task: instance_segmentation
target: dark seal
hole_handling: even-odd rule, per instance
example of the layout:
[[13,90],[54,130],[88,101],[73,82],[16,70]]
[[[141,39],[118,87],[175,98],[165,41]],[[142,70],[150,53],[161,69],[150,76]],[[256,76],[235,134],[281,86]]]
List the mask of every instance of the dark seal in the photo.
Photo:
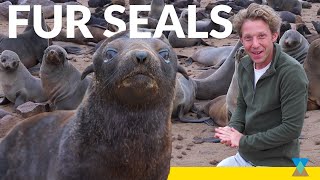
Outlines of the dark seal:
[[129,39],[129,31],[117,34],[106,40],[95,53],[93,59],[93,64],[85,70],[82,77],[86,76],[89,72],[94,72],[94,84],[87,99],[85,99],[75,113],[71,111],[57,111],[37,115],[25,120],[14,128],[0,143],[0,179],[48,179],[70,180],[87,179],[101,180],[110,179],[117,179],[162,180],[167,179],[169,172],[172,146],[171,139],[171,124],[170,120],[175,89],[175,80],[178,69],[177,57],[173,49],[165,39]]

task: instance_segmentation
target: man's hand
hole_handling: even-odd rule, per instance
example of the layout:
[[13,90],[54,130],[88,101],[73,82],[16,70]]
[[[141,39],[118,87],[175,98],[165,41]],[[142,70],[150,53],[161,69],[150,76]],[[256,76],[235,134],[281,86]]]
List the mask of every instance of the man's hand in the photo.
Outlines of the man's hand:
[[221,143],[227,145],[227,146],[231,145],[230,132],[231,134],[231,127],[227,126],[223,127],[221,127],[215,128],[215,133],[214,137],[221,139]]
[[215,128],[215,133],[214,137],[219,138],[221,139],[221,143],[226,145],[228,146],[235,147],[239,147],[240,138],[244,135],[242,134],[235,129],[228,126],[223,127]]

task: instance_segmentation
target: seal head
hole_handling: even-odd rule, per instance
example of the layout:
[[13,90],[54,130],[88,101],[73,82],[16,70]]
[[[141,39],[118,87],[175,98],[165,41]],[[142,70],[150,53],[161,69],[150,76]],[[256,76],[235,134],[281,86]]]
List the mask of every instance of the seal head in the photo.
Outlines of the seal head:
[[0,71],[12,72],[16,70],[18,68],[20,60],[19,62],[19,58],[20,59],[18,55],[12,51],[6,50],[2,52],[0,58]]

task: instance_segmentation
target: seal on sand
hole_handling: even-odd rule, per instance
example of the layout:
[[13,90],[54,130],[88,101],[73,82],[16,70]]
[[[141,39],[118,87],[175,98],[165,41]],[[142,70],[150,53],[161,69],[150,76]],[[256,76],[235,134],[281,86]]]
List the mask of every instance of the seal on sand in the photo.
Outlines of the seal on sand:
[[188,12],[189,11],[185,10],[181,13],[179,20],[181,26],[185,35],[186,35],[186,38],[178,38],[176,32],[177,31],[170,31],[169,36],[168,34],[168,39],[173,48],[179,48],[188,47],[196,45],[201,45],[210,46],[200,38],[187,38],[188,34]]
[[94,84],[89,96],[76,111],[56,111],[37,115],[25,120],[14,128],[0,143],[0,179],[31,179],[35,177],[42,179],[50,178],[62,180],[67,179],[93,179],[97,180],[114,179],[139,179],[143,180],[156,179],[167,179],[169,172],[172,146],[171,139],[171,124],[170,120],[174,95],[175,80],[178,69],[176,53],[164,39],[130,39],[127,31],[117,34],[106,40],[95,53],[93,59],[93,64],[86,69],[83,77],[94,70]]
[[39,102],[43,102],[47,100],[42,87],[40,79],[32,76],[26,68],[21,62],[19,57],[14,51],[6,50],[1,53],[0,60],[0,84],[2,87],[6,100],[0,104],[5,104],[5,101],[8,100],[14,103],[15,108],[24,103],[28,101]]
[[[17,35],[17,38],[10,38],[6,36],[2,35],[0,35],[0,52],[3,52],[5,50],[10,50],[16,52],[21,59],[20,59],[23,64],[24,64],[26,68],[30,68],[36,65],[41,61],[43,54],[44,50],[49,46],[49,41],[48,39],[44,39],[40,37],[36,34],[34,29],[33,26],[33,8],[31,8],[28,19],[28,25],[23,33]],[[42,30],[43,28],[46,32],[47,30],[47,26],[43,18],[42,19]]]
[[63,48],[57,45],[51,45],[46,49],[43,57],[43,61],[40,68],[40,76],[43,88],[45,93],[48,98],[48,102],[51,110],[71,110],[76,109],[81,102],[84,96],[89,85],[91,80],[88,78],[81,80],[81,73],[66,59],[67,53]]
[[298,0],[280,0],[282,1],[276,0],[266,0],[269,6],[273,8],[274,10],[279,11],[289,11],[297,15],[301,15],[302,7],[302,5],[300,1]]
[[310,45],[307,56],[306,60],[305,60],[303,65],[309,81],[308,98],[307,110],[313,110],[320,109],[320,70],[320,64],[319,60],[320,54],[320,39],[315,39]]
[[233,48],[233,46],[225,46],[221,47],[208,47],[202,48],[198,50],[190,57],[186,60],[186,62],[188,65],[192,63],[194,61],[198,62],[207,66],[215,66],[216,68],[220,67],[229,55]]
[[288,54],[294,58],[302,65],[307,55],[309,47],[309,43],[298,31],[289,29],[291,30],[287,30],[280,39],[279,44],[284,52]]
[[107,38],[107,37],[103,35],[106,29],[105,27],[98,25],[87,25],[87,27],[91,34],[92,34],[93,38],[88,38],[84,37],[80,29],[79,28],[75,28],[74,33],[74,38],[67,38],[67,31],[64,29],[61,30],[59,34],[55,37],[52,39],[56,41],[71,42],[79,44],[88,45],[90,41],[91,42],[97,43]]

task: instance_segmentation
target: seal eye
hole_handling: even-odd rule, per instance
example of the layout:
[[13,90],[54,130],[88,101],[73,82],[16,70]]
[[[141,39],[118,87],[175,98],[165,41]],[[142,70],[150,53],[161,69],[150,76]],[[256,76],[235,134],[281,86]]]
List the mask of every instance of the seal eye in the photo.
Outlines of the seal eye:
[[161,50],[160,49],[159,54],[165,61],[169,61],[169,50],[165,49],[166,50]]
[[108,48],[106,52],[106,58],[107,60],[111,60],[114,56],[116,56],[118,52],[116,52],[118,51],[112,48]]
[[6,61],[6,59],[4,58],[0,60],[2,61],[0,62],[5,63]]

